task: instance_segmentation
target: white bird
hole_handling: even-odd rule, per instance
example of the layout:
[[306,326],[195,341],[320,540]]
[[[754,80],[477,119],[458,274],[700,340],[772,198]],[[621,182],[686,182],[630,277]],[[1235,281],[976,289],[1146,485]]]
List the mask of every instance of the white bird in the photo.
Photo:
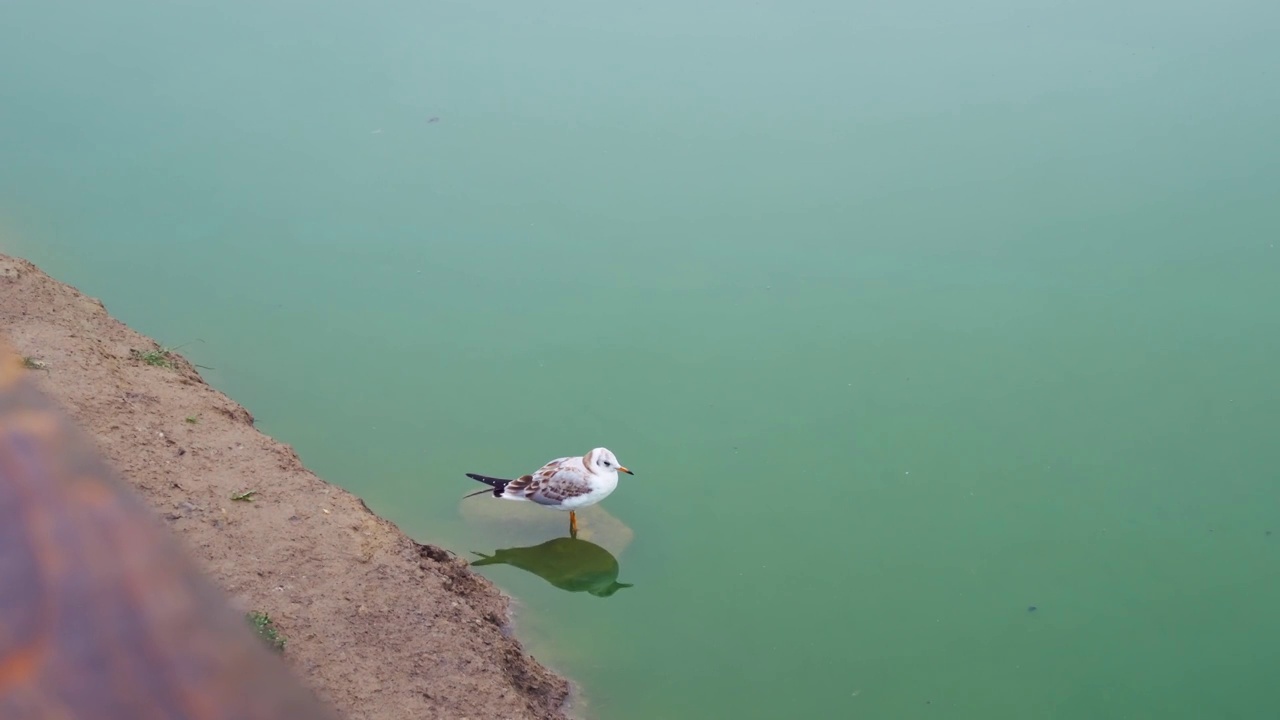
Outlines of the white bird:
[[595,448],[582,457],[563,457],[552,460],[535,472],[513,479],[504,479],[466,472],[468,477],[491,486],[492,490],[484,490],[465,496],[470,497],[488,492],[499,498],[533,502],[546,507],[570,511],[570,535],[576,537],[578,529],[575,510],[598,503],[612,493],[618,485],[619,472],[635,475],[632,471],[620,464],[613,452],[605,448]]

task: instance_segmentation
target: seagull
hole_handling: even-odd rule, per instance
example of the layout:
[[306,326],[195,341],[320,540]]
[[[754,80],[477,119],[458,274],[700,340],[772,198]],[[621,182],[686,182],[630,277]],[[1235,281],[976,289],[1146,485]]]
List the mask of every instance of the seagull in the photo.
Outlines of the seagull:
[[535,472],[513,479],[504,479],[466,472],[468,477],[491,486],[493,490],[483,490],[464,496],[469,497],[490,492],[497,498],[533,502],[546,507],[570,511],[570,535],[576,538],[577,532],[576,509],[596,504],[612,493],[618,485],[619,472],[635,475],[632,471],[620,464],[612,451],[602,447],[593,449],[582,457],[564,457],[551,460]]

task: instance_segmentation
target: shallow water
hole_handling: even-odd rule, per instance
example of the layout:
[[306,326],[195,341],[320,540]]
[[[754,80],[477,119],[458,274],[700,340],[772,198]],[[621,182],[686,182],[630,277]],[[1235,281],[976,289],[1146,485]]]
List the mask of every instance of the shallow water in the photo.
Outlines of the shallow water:
[[538,656],[584,683],[590,714],[603,718],[812,717],[924,718],[1272,717],[1280,712],[1273,670],[1280,658],[1280,494],[1277,490],[1280,332],[1280,156],[1275,3],[852,3],[570,4],[532,9],[524,4],[79,3],[73,16],[45,2],[10,0],[0,11],[0,245],[103,300],[117,317],[185,353],[321,475],[350,489],[409,532],[465,553],[538,546],[564,534],[562,514],[541,525],[506,526],[457,503],[477,486],[462,473],[512,474],[604,444],[635,472],[603,506],[617,522],[595,548],[558,544],[482,570],[521,600],[521,632]]

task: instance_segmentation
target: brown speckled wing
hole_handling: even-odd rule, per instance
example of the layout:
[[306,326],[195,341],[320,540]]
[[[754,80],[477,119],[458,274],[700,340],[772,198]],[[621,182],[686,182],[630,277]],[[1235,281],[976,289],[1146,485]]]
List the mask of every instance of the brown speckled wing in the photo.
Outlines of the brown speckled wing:
[[592,491],[592,487],[577,473],[560,474],[553,482],[548,482],[541,486],[535,495],[530,496],[531,500],[540,504],[549,505],[556,505],[567,499],[587,494]]
[[533,474],[528,474],[511,481],[504,489],[504,493],[517,497],[524,497],[532,500],[534,495],[538,493],[540,489],[558,470],[564,458],[559,458],[549,462]]
[[592,488],[584,474],[570,463],[565,462],[569,458],[563,458],[553,464],[550,463],[535,474],[534,485],[526,495],[531,501],[544,505],[559,505],[563,500],[590,493]]
[[533,475],[524,475],[509,482],[504,489],[504,493],[509,493],[516,496],[523,496],[533,486],[535,481]]
[[559,458],[549,462],[533,474],[523,476],[512,481],[506,487],[505,492],[527,499],[537,504],[553,506],[560,504],[563,500],[589,493],[592,489],[581,472],[567,463],[571,458]]

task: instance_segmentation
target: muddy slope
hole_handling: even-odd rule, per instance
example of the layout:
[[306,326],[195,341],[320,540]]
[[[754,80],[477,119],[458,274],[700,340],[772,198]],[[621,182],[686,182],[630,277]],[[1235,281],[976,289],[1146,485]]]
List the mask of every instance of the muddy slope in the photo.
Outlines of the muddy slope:
[[[157,348],[155,343],[112,318],[101,303],[49,277],[27,261],[0,255],[0,332],[37,367],[40,383],[96,441],[107,460],[126,476],[195,558],[243,609],[267,611],[287,639],[285,657],[304,682],[351,720],[422,718],[564,718],[570,684],[526,654],[510,634],[507,597],[443,548],[415,543],[391,523],[372,514],[358,498],[308,472],[291,448],[258,432],[248,411],[205,383],[191,365],[177,355],[158,366],[137,355]],[[258,490],[249,503],[230,498],[247,489]]]

